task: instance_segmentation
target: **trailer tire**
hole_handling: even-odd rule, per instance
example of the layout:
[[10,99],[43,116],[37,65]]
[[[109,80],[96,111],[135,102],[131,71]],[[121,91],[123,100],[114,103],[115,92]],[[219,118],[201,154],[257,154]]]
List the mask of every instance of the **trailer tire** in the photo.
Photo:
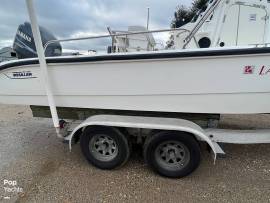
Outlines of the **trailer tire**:
[[180,178],[188,175],[194,171],[198,167],[200,163],[201,155],[199,143],[197,141],[191,134],[183,132],[171,131],[163,131],[147,138],[147,139],[144,145],[144,158],[146,162],[154,171],[163,176],[174,178]]
[[80,144],[82,152],[88,161],[95,166],[101,169],[114,169],[123,166],[128,160],[130,156],[130,144],[127,137],[122,134],[118,129],[112,127],[100,126],[90,126],[85,129],[82,135],[80,140]]

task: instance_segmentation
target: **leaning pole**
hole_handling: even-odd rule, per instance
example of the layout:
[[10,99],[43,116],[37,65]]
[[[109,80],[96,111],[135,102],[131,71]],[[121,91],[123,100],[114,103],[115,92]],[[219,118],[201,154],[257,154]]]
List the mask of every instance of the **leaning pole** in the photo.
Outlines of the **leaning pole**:
[[33,0],[26,0],[26,2],[28,13],[30,19],[31,27],[33,35],[37,53],[39,61],[41,71],[41,75],[40,78],[42,81],[44,85],[46,91],[48,102],[50,109],[53,121],[54,126],[59,137],[63,137],[60,135],[59,120],[58,115],[54,98],[52,88],[48,71],[48,67],[46,62],[44,50],[41,37],[39,28],[35,11],[34,4]]

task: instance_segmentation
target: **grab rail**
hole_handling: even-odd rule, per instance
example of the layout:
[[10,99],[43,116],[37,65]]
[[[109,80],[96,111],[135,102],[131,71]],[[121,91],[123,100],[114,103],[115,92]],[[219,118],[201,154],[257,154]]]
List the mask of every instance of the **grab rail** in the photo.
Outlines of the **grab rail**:
[[[51,40],[47,42],[44,46],[44,52],[46,51],[47,47],[51,44],[59,42],[64,42],[75,41],[84,40],[97,39],[106,38],[113,37],[111,38],[123,36],[126,37],[130,35],[146,34],[151,33],[171,32],[179,31],[183,31],[191,33],[189,32],[191,31],[183,28],[174,28],[172,29],[163,29],[147,31],[129,32],[125,32],[117,34],[111,34],[103,35],[91,36],[75,38],[60,39],[56,40]],[[198,44],[195,38],[195,36],[193,36],[193,38],[195,42],[197,47],[198,47]]]
[[219,4],[222,0],[216,0],[215,2],[211,3],[211,6],[207,8],[207,9],[202,17],[203,18],[200,18],[198,22],[190,32],[190,34],[186,37],[184,41],[185,43],[183,47],[185,49],[188,44],[198,31],[204,23],[215,9]]

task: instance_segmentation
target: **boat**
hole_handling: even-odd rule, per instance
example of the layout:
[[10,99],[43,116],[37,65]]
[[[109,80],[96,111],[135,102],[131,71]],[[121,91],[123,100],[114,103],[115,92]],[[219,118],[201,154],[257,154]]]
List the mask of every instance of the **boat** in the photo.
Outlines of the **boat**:
[[[99,53],[89,56],[59,56],[59,40],[54,39],[50,42],[44,45],[46,50],[48,44],[58,43],[56,52],[57,56],[50,56],[46,58],[54,98],[57,107],[104,109],[135,111],[170,112],[213,114],[243,114],[270,113],[270,106],[268,102],[270,98],[270,47],[268,47],[269,37],[269,19],[261,16],[261,9],[265,12],[265,16],[269,15],[269,4],[267,0],[239,1],[218,0],[209,2],[207,9],[200,14],[193,24],[171,32],[179,33],[180,29],[186,33],[185,40],[175,38],[176,49],[156,50],[134,49],[118,51],[115,47],[117,42],[117,37],[148,33],[152,33],[148,31],[110,34],[113,39],[111,53]],[[29,58],[0,63],[0,103],[42,106],[48,106],[47,94],[41,79],[41,73],[38,58]],[[224,29],[228,26],[224,16],[228,19],[235,17],[235,8],[244,9],[238,17],[238,29],[236,29],[235,35],[227,34]],[[30,34],[20,33],[20,37],[28,42],[32,40]],[[248,29],[258,35],[247,35],[242,39],[241,37]],[[255,40],[248,40],[253,36]],[[246,26],[240,29],[242,24]],[[261,34],[261,38],[256,37]]]
[[[225,153],[219,143],[244,144],[270,143],[270,129],[245,130],[221,129],[219,125],[220,114],[244,114],[269,113],[270,86],[270,47],[268,47],[269,15],[268,1],[264,0],[243,1],[225,0],[210,0],[206,9],[199,12],[193,21],[181,28],[151,31],[139,26],[130,26],[127,31],[118,31],[108,28],[109,34],[105,35],[66,39],[57,39],[50,33],[38,26],[33,1],[28,0],[26,3],[31,24],[25,23],[19,26],[15,39],[13,48],[19,60],[0,63],[0,103],[30,105],[34,117],[51,117],[58,137],[69,144],[70,148],[79,141],[83,154],[90,163],[101,169],[113,169],[124,165],[130,157],[132,145],[136,143],[142,145],[144,161],[160,175],[172,178],[179,178],[189,175],[199,166],[201,158],[201,141],[206,142],[208,148],[213,150],[214,163],[217,157],[224,157]],[[92,50],[90,55],[63,55],[61,43],[69,41],[97,39],[111,37],[112,42],[107,48],[107,53],[102,53]],[[158,48],[153,32],[168,32],[172,33],[173,45],[164,50]],[[237,28],[235,33],[234,26],[226,30],[227,20],[237,19]],[[240,36],[248,24],[250,35],[243,40]],[[260,9],[266,11],[263,17]],[[247,40],[252,36],[256,37],[252,40]]]

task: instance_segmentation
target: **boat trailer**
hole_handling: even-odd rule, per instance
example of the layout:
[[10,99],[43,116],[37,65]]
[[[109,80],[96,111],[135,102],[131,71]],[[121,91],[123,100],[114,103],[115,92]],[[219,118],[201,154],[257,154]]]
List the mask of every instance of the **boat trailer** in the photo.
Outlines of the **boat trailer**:
[[[143,144],[143,153],[145,161],[149,165],[158,173],[164,176],[175,178],[183,177],[188,175],[196,169],[199,165],[201,157],[200,141],[205,141],[212,150],[214,154],[214,161],[218,157],[216,156],[225,154],[223,150],[218,143],[251,144],[258,143],[270,143],[270,129],[260,130],[239,131],[233,130],[225,130],[213,128],[206,128],[204,129],[195,123],[186,119],[137,116],[109,115],[98,115],[92,116],[83,121],[69,122],[59,121],[58,114],[55,103],[49,76],[39,29],[33,4],[33,0],[26,0],[29,15],[35,43],[37,51],[42,74],[42,78],[46,91],[49,106],[54,125],[58,136],[69,142],[70,149],[73,142],[80,139],[80,143],[83,153],[89,162],[102,169],[113,169],[121,166],[126,163],[131,153],[132,139],[130,129],[138,129],[137,137],[137,141]],[[187,40],[187,44],[193,36],[201,25],[201,22],[192,31]],[[206,13],[211,13],[212,10],[221,0],[216,0]],[[148,129],[147,134],[143,136],[144,131]],[[209,17],[206,14],[205,18]]]

